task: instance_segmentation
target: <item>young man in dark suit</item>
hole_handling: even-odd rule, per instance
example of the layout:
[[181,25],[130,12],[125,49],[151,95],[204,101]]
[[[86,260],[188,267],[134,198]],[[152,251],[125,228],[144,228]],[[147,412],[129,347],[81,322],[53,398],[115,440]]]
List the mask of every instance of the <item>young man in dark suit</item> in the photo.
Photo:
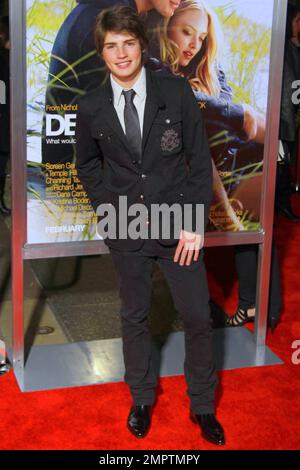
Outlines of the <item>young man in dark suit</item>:
[[[142,55],[147,43],[144,28],[138,15],[131,9],[124,6],[105,10],[98,16],[95,34],[97,50],[102,57],[110,73],[106,83],[79,100],[79,108],[76,135],[77,167],[79,176],[96,212],[104,204],[114,206],[120,216],[119,196],[126,196],[128,205],[139,203],[147,209],[148,217],[142,229],[150,229],[156,222],[150,215],[153,204],[191,204],[193,217],[199,204],[203,204],[206,221],[212,193],[212,177],[211,160],[202,115],[186,79],[153,72],[143,66]],[[147,323],[151,294],[151,275],[154,261],[158,262],[168,282],[175,305],[183,321],[185,333],[185,359],[184,368],[191,405],[191,419],[200,426],[205,438],[220,446],[225,443],[224,432],[214,414],[215,391],[217,379],[214,365],[208,291],[202,252],[203,236],[198,232],[187,231],[184,224],[179,237],[166,237],[160,232],[158,238],[131,238],[111,237],[105,240],[110,249],[118,277],[122,304],[121,316],[125,370],[125,381],[129,385],[133,401],[127,423],[130,431],[137,437],[144,437],[150,428],[151,409],[154,402],[157,379],[151,352],[151,340]]]

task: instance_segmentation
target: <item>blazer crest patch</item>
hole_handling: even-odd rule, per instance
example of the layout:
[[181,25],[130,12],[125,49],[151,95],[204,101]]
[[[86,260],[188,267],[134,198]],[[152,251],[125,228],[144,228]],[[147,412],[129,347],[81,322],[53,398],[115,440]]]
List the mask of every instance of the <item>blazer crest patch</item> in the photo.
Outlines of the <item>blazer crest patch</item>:
[[162,135],[161,142],[161,148],[165,153],[165,151],[170,152],[177,148],[180,144],[180,140],[179,135],[177,131],[173,129],[166,129]]

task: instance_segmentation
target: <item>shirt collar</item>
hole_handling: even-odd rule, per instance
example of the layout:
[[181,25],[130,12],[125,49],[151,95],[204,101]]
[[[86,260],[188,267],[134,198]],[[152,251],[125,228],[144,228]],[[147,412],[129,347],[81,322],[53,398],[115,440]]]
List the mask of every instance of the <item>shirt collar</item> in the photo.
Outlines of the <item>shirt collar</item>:
[[[138,97],[141,101],[145,98],[146,94],[146,74],[145,67],[142,67],[141,73],[132,88],[135,92]],[[112,75],[110,75],[111,85],[112,87],[114,100],[114,104],[118,106],[119,105],[122,94],[124,88],[118,83],[115,80]]]

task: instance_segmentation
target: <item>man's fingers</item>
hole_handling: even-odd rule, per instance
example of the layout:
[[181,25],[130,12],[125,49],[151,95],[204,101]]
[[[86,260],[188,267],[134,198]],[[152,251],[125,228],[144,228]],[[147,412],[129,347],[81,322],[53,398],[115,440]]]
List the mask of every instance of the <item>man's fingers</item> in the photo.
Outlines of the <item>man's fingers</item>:
[[185,263],[186,257],[188,253],[188,252],[184,247],[181,253],[180,262],[179,264],[181,265],[179,266],[183,266]]
[[195,249],[194,254],[194,259],[193,257],[194,261],[197,261],[199,257],[200,251],[199,247],[198,249]]
[[180,240],[177,245],[177,246],[173,260],[175,261],[173,262],[178,262],[180,254],[183,248],[184,244],[182,241],[183,240]]
[[189,250],[187,256],[186,265],[188,266],[190,265],[193,258],[194,252],[194,250]]
[[196,236],[196,241],[194,236],[194,241],[188,240],[184,235],[179,241],[174,255],[173,262],[179,262],[180,266],[186,265],[189,266],[192,261],[197,261],[199,257],[200,251],[203,245],[203,240],[201,236]]
[[185,242],[181,256],[180,263],[180,265],[187,264],[185,265],[190,265],[190,263],[192,259],[193,256],[195,243],[191,242]]

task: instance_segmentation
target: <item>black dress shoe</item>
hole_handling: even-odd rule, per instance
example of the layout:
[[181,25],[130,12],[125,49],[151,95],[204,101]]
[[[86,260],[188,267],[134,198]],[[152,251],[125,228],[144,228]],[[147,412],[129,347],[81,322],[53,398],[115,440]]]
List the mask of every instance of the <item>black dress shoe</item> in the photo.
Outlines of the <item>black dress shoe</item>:
[[147,405],[134,405],[131,409],[128,417],[127,424],[129,430],[135,437],[139,438],[143,438],[148,432],[150,428],[151,421],[150,414],[151,406]]
[[190,416],[192,421],[200,426],[202,433],[203,437],[210,442],[217,445],[225,445],[225,440],[224,431],[222,427],[213,414],[194,414],[191,412]]

